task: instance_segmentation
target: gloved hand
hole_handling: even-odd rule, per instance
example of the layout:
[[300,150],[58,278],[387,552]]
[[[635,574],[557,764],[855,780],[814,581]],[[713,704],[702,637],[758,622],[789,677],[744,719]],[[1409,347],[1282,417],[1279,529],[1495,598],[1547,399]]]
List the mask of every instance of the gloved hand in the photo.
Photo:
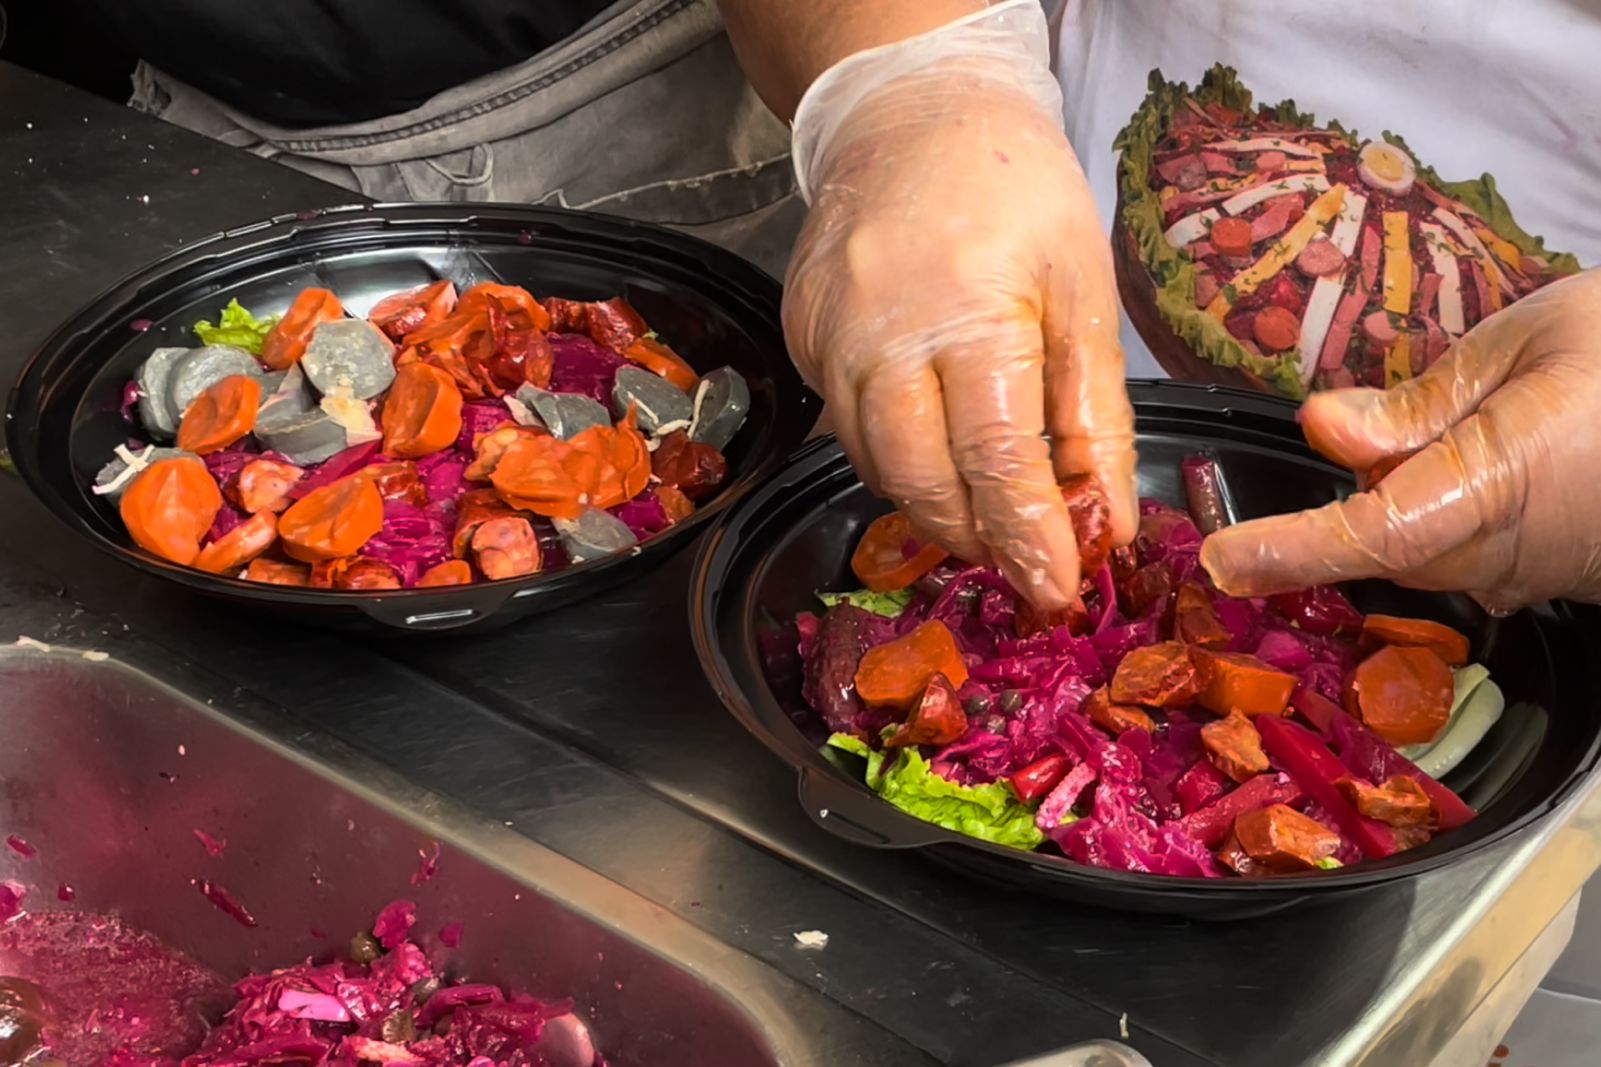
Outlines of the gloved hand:
[[1601,494],[1592,483],[1601,461],[1601,272],[1593,271],[1552,284],[1477,325],[1423,376],[1389,391],[1346,389],[1314,395],[1300,411],[1305,437],[1319,452],[1354,471],[1367,471],[1387,458],[1413,454],[1368,491],[1316,510],[1242,523],[1209,537],[1200,559],[1220,588],[1232,595],[1257,595],[1348,579],[1383,577],[1417,588],[1466,591],[1495,613],[1556,597],[1601,600]]
[[1060,91],[1048,68],[1045,21],[1037,0],[1014,0],[920,37],[854,55],[824,73],[805,95],[795,117],[795,162],[801,189],[813,206],[789,267],[784,313],[787,341],[802,374],[825,398],[842,445],[869,488],[895,501],[920,531],[965,560],[995,563],[1038,607],[1064,608],[1078,591],[1079,569],[1073,532],[1057,480],[1083,471],[1098,474],[1111,496],[1115,542],[1131,541],[1137,525],[1131,409],[1124,389],[1117,302],[1109,247],[1081,170],[1062,131]]

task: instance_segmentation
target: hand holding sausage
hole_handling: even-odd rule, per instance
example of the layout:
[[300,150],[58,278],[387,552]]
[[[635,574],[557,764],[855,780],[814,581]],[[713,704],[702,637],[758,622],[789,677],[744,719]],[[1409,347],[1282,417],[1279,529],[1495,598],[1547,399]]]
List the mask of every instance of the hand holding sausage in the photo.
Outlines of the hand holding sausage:
[[851,56],[822,75],[807,93],[795,117],[795,167],[813,208],[791,263],[784,309],[786,336],[802,375],[827,398],[841,443],[869,487],[891,498],[925,535],[963,559],[997,563],[1017,588],[1042,608],[1065,608],[1077,594],[1080,572],[1072,523],[1057,484],[1074,474],[1094,473],[1109,492],[1114,543],[1131,541],[1137,524],[1131,410],[1124,389],[1115,292],[1109,250],[1086,182],[1061,128],[1059,89],[1047,66],[1045,20],[1033,0],[999,5],[930,33]]
[[1479,324],[1424,375],[1387,392],[1368,389],[1333,390],[1310,398],[1300,413],[1306,438],[1319,452],[1378,483],[1344,501],[1315,510],[1244,523],[1212,535],[1203,546],[1201,560],[1221,589],[1233,596],[1258,595],[1344,580],[1381,576],[1417,588],[1467,591],[1491,611],[1503,612],[1556,596],[1601,601],[1601,496],[1588,484],[1601,461],[1601,272],[1593,271],[1552,284]]

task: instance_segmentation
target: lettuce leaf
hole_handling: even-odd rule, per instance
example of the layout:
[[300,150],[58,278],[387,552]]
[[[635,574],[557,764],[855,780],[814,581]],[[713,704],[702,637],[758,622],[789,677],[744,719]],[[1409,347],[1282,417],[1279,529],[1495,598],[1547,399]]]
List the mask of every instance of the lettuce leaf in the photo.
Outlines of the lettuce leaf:
[[999,781],[978,786],[966,786],[951,782],[935,774],[926,760],[913,748],[900,749],[893,757],[871,748],[857,737],[835,733],[827,743],[832,747],[867,759],[865,781],[879,796],[900,810],[925,821],[982,840],[1022,850],[1034,850],[1045,838],[1035,825],[1034,816],[1005,783]]
[[894,619],[904,612],[912,597],[912,589],[904,589],[887,592],[875,592],[863,589],[844,593],[818,593],[818,599],[826,606],[831,608],[841,603],[846,603],[874,614]]
[[207,320],[198,321],[192,329],[204,345],[218,344],[235,346],[255,355],[261,354],[264,338],[278,322],[278,316],[267,316],[258,320],[234,298],[223,310],[216,325]]

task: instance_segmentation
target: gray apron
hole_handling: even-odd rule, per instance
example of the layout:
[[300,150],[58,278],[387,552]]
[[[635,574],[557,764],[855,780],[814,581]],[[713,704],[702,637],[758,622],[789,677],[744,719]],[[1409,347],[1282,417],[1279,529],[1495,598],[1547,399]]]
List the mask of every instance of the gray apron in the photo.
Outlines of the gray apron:
[[792,181],[788,129],[768,111],[742,75],[711,0],[621,0],[566,41],[521,63],[440,93],[416,109],[370,122],[312,129],[288,129],[257,121],[143,63],[135,73],[132,106],[186,128],[379,200],[495,201],[546,204],[615,214],[676,227],[730,248],[780,277],[805,211]]

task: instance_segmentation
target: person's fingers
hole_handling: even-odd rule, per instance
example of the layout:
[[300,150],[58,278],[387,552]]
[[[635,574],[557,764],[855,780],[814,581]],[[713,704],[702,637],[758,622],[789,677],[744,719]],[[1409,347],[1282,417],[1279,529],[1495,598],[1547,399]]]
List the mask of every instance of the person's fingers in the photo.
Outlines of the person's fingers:
[[858,422],[871,465],[878,473],[879,491],[897,504],[921,534],[965,561],[984,563],[990,556],[977,537],[967,490],[951,456],[945,404],[938,377],[927,364],[913,364],[902,368],[883,368],[866,382],[860,393]]
[[947,346],[934,359],[943,390],[952,457],[969,491],[976,537],[989,548],[991,558],[1016,588],[1035,605],[1049,609],[1066,608],[1077,594],[1080,579],[1076,539],[1056,478],[1046,440],[1042,344],[1038,326],[1020,321],[984,331],[984,340]]
[[1073,474],[1092,473],[1100,480],[1109,497],[1114,545],[1130,544],[1138,528],[1138,509],[1134,419],[1125,384],[1123,355],[1118,338],[1118,316],[1108,257],[1103,256],[1104,242],[1097,233],[1095,246],[1075,250],[1073,259],[1048,263],[1044,320],[1046,415],[1056,478],[1061,482]]
[[[1375,489],[1317,509],[1236,524],[1209,536],[1202,545],[1201,562],[1220,590],[1231,596],[1254,596],[1291,591],[1313,585],[1373,577],[1401,578],[1416,574],[1463,545],[1486,525],[1483,500],[1465,489],[1468,474],[1458,437],[1482,433],[1481,417],[1472,415],[1462,426],[1399,466]],[[1455,576],[1458,585],[1474,582],[1479,576],[1463,573]]]
[[1315,450],[1350,470],[1365,471],[1387,458],[1414,452],[1433,442],[1470,414],[1507,379],[1517,364],[1517,348],[1527,328],[1518,315],[1509,325],[1501,315],[1486,321],[1459,340],[1449,353],[1420,376],[1387,390],[1366,388],[1334,390],[1312,395],[1297,414],[1307,441]]

